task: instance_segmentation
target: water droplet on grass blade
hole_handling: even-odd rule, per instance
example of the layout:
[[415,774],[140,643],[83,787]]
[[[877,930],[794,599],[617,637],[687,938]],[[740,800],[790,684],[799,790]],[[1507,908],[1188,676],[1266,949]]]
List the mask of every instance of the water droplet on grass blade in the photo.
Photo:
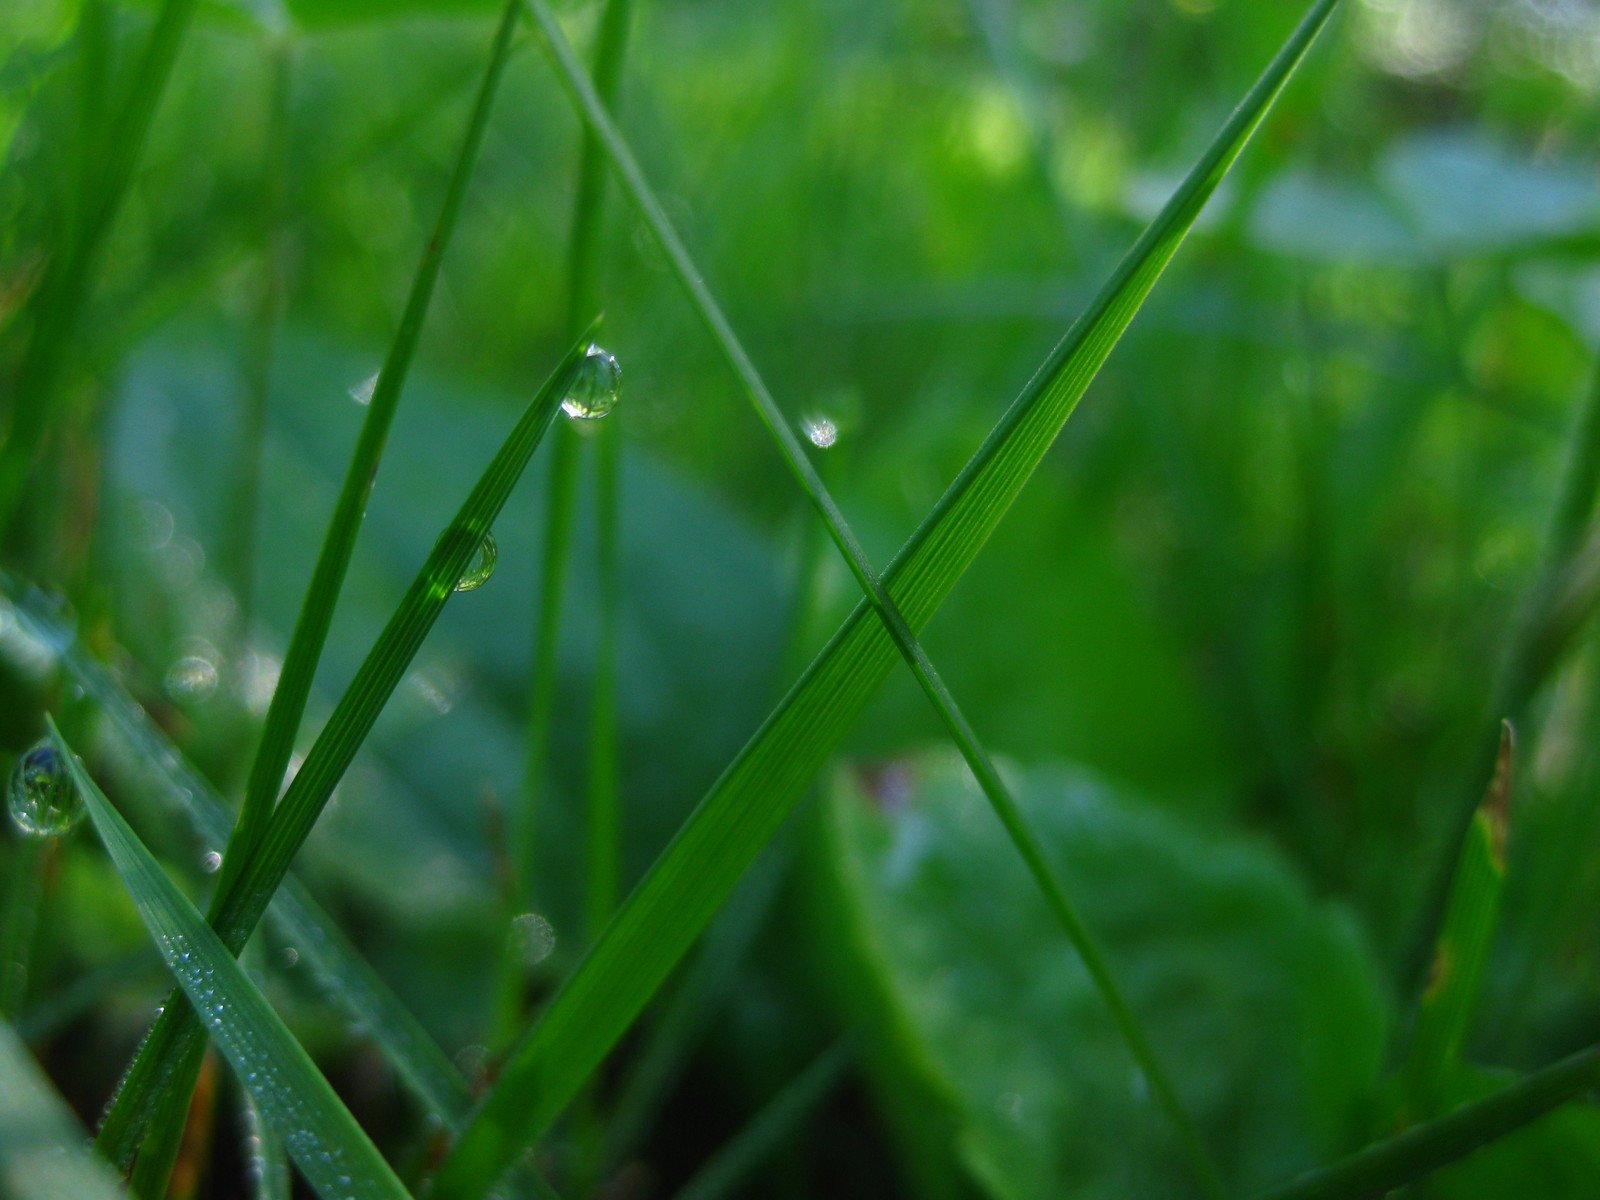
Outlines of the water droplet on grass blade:
[[597,345],[591,344],[577,370],[577,375],[562,402],[562,408],[571,417],[579,419],[597,419],[611,412],[619,402],[621,385],[621,368],[616,357]]
[[352,399],[362,406],[370,405],[379,379],[379,373],[374,371],[371,375],[350,386],[348,393]]
[[831,447],[836,443],[838,436],[837,424],[828,416],[814,415],[803,419],[802,429],[808,440],[817,448],[824,449]]
[[203,871],[208,874],[215,874],[222,866],[223,856],[219,851],[209,850],[203,854],[201,863]]
[[492,533],[486,533],[454,588],[458,592],[472,591],[483,585],[493,573],[498,557],[498,548]]
[[513,919],[511,934],[512,949],[524,965],[530,967],[538,965],[552,953],[555,947],[556,935],[554,928],[546,918],[536,913],[526,913]]
[[169,667],[164,680],[166,690],[173,700],[182,703],[200,703],[207,699],[215,692],[218,682],[218,672],[215,662],[202,655],[191,654],[179,658]]
[[23,754],[14,767],[8,787],[8,808],[14,823],[26,834],[43,837],[56,837],[69,831],[83,816],[83,807],[65,761],[52,742],[41,741]]

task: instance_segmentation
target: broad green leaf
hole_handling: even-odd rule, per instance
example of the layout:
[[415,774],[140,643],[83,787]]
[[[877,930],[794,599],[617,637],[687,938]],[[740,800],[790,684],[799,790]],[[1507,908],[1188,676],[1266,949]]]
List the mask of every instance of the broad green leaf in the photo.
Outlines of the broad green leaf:
[[0,1193],[13,1200],[115,1200],[125,1194],[111,1169],[85,1147],[85,1135],[71,1111],[43,1073],[9,1023],[0,1021]]
[[[1066,950],[976,789],[949,755],[899,760],[889,781],[840,775],[827,804],[825,845],[859,963],[855,979],[882,997],[939,1091],[951,1097],[960,1132],[954,1153],[990,1195],[1001,1198],[1187,1195],[1193,1190],[1170,1135],[1078,960]],[[1235,1194],[1315,1164],[1346,1145],[1375,1089],[1384,1035],[1383,1011],[1372,966],[1346,919],[1315,904],[1285,866],[1261,847],[1223,838],[1120,800],[1093,779],[1061,768],[1012,772],[1018,801],[1039,829],[1177,1084]]]
[[408,1193],[304,1050],[235,960],[234,955],[166,875],[51,725],[53,735],[67,759],[96,829],[160,953],[211,1035],[268,1121],[276,1127],[304,1177],[325,1200],[407,1197]]
[[[550,1123],[651,996],[782,821],[899,656],[894,642],[864,601],[715,786],[619,912],[602,938],[511,1056],[475,1119],[441,1169],[437,1194],[454,1200],[482,1195],[522,1148]],[[1183,239],[1185,233],[1332,11],[1335,0],[1319,0],[1163,210],[883,576],[894,600],[913,631],[926,623],[1014,499]],[[585,115],[603,137],[633,202],[651,208],[652,192],[604,116],[585,80],[570,71],[570,51],[563,79],[577,91]],[[656,204],[656,229],[671,228]]]

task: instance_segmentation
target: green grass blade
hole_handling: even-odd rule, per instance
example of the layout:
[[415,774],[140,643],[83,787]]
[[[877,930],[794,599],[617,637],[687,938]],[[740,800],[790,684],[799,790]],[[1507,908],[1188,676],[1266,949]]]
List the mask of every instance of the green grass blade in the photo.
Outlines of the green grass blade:
[[51,722],[50,729],[67,761],[93,823],[156,946],[233,1069],[285,1141],[304,1178],[327,1200],[403,1200],[407,1191],[306,1053],[200,914],[170,880],[88,774]]
[[1473,821],[1456,869],[1427,986],[1421,997],[1412,1047],[1405,1070],[1406,1102],[1402,1118],[1407,1124],[1434,1116],[1440,1109],[1450,1072],[1459,1061],[1460,1049],[1476,1004],[1496,925],[1505,876],[1505,848],[1513,772],[1514,736],[1509,721],[1502,724],[1494,774]]
[[[1598,369],[1570,435],[1570,446],[1546,538],[1539,574],[1530,588],[1507,641],[1487,709],[1492,723],[1505,719],[1521,726],[1537,692],[1600,604],[1600,532],[1589,527],[1600,490],[1600,373]],[[1424,893],[1417,924],[1401,964],[1403,984],[1419,981],[1442,923],[1454,867],[1473,823],[1482,779],[1494,769],[1492,731],[1485,729],[1482,752],[1463,779],[1460,810],[1440,847]]]
[[1539,1071],[1497,1093],[1466,1105],[1388,1140],[1367,1147],[1339,1163],[1307,1173],[1292,1182],[1259,1195],[1255,1200],[1358,1200],[1385,1195],[1510,1134],[1574,1098],[1600,1086],[1600,1045],[1594,1045]]
[[85,1135],[68,1106],[41,1071],[12,1027],[0,1020],[0,1194],[15,1200],[118,1200],[125,1195],[112,1170],[85,1148]]
[[585,810],[587,857],[585,876],[585,928],[588,941],[597,940],[615,908],[620,895],[621,853],[616,705],[617,701],[617,644],[620,607],[619,553],[620,429],[609,419],[595,432],[595,455],[597,594],[598,637],[593,672]]
[[[291,875],[283,881],[268,911],[268,918],[347,1015],[361,1022],[398,1077],[425,1110],[451,1123],[463,1117],[470,1106],[468,1085],[449,1058],[315,902],[308,891]],[[155,777],[156,795],[210,847],[223,844],[233,819],[221,797],[104,666],[89,656],[64,624],[32,601],[14,582],[0,573],[0,592],[12,602],[5,612],[29,637],[54,648],[67,678],[82,690],[132,756]],[[130,968],[123,964],[115,972],[124,976]]]
[[245,1153],[252,1196],[257,1200],[292,1200],[292,1180],[286,1146],[278,1132],[263,1118],[256,1102],[247,1092],[242,1099],[241,1113],[245,1130]]
[[70,344],[76,334],[107,239],[128,192],[174,64],[197,5],[197,0],[164,0],[112,129],[108,129],[90,182],[99,194],[84,196],[81,217],[67,245],[53,258],[37,294],[35,323],[12,395],[21,399],[13,406],[6,442],[0,449],[0,535],[9,530],[41,452],[60,373],[68,360]]
[[[713,787],[510,1058],[475,1119],[441,1169],[436,1192],[449,1200],[480,1196],[526,1143],[543,1131],[638,1013],[776,829],[898,657],[900,648],[863,602]],[[1176,250],[1183,236],[1331,12],[1337,0],[1319,0],[1190,174],[888,569],[888,587],[911,629],[927,622],[1008,508]],[[619,176],[676,261],[689,262],[640,172],[596,102],[567,50],[562,73],[608,146]],[[723,328],[720,345],[738,345],[701,283],[702,316]],[[529,2],[558,51],[565,45],[542,3]],[[794,438],[784,427],[775,436]]]
[[[287,766],[409,366],[413,358],[445,250],[456,225],[509,52],[516,9],[508,0],[432,235],[422,255],[397,332],[379,376],[286,653],[248,781],[238,823],[228,839],[214,904],[227,892],[264,831]],[[138,1149],[150,1113],[148,1068],[136,1060],[119,1088],[100,1131],[98,1142],[108,1157],[125,1165]],[[149,1156],[175,1154],[179,1120],[175,1099],[160,1127],[151,1131],[141,1152]],[[178,1077],[177,1091],[192,1087],[192,1071]],[[141,1045],[140,1058],[156,1051],[150,1040]]]
[[[439,540],[335,708],[268,823],[253,854],[213,905],[213,924],[230,950],[240,951],[284,878],[290,863],[447,601],[551,423],[580,365],[586,342],[576,343],[541,388]],[[164,1091],[170,1080],[191,1077],[203,1043],[193,1014],[185,1003],[169,1004],[155,1023],[118,1095],[149,1097]]]
[[751,1174],[766,1160],[784,1146],[838,1083],[856,1056],[856,1040],[845,1036],[828,1048],[782,1088],[740,1132],[724,1145],[676,1195],[676,1200],[719,1200],[739,1194]]

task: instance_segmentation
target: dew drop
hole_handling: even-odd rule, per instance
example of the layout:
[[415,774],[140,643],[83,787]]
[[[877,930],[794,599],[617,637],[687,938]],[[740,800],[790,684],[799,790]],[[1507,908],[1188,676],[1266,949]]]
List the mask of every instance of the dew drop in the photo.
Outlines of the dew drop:
[[222,855],[218,851],[210,850],[203,854],[201,862],[203,871],[208,874],[214,874],[219,870],[222,864]]
[[218,682],[218,672],[216,664],[208,657],[192,654],[183,656],[172,663],[165,676],[165,689],[173,700],[182,703],[199,703],[205,701],[215,692]]
[[605,416],[615,408],[620,398],[621,380],[621,368],[616,357],[597,345],[591,344],[578,368],[577,376],[562,402],[562,408],[571,417],[579,419],[595,419]]
[[83,816],[83,807],[65,761],[53,743],[42,739],[23,754],[14,767],[8,787],[8,806],[12,821],[26,834],[43,837],[56,837],[69,831]]
[[817,448],[825,449],[834,446],[838,437],[838,429],[834,419],[821,415],[813,415],[803,419],[802,429],[808,440]]
[[498,556],[498,548],[492,533],[486,533],[453,590],[459,592],[471,591],[483,585],[490,577],[494,571]]
[[556,934],[553,925],[543,916],[536,913],[524,913],[512,921],[511,936],[512,949],[525,966],[532,967],[544,961],[555,950]]
[[379,372],[373,372],[372,374],[352,385],[348,389],[348,393],[353,400],[360,405],[365,406],[370,405],[375,391],[379,376]]

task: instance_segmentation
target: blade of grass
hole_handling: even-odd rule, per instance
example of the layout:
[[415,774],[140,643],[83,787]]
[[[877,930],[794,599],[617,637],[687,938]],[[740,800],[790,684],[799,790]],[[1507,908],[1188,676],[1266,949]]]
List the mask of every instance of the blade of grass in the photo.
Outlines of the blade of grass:
[[0,1194],[15,1200],[119,1200],[125,1194],[110,1168],[86,1149],[86,1136],[64,1100],[41,1071],[12,1027],[0,1020]]
[[292,1200],[292,1181],[286,1144],[277,1131],[262,1117],[259,1105],[246,1091],[242,1098],[240,1113],[243,1125],[246,1168],[251,1186],[251,1193],[255,1200]]
[[1460,1049],[1479,995],[1482,977],[1492,941],[1505,877],[1505,849],[1513,769],[1514,734],[1509,722],[1502,723],[1495,772],[1476,814],[1455,873],[1428,984],[1420,1000],[1412,1048],[1405,1070],[1407,1099],[1404,1123],[1431,1118],[1439,1113],[1450,1071],[1459,1061]]
[[1335,1164],[1308,1173],[1287,1184],[1260,1194],[1255,1200],[1356,1200],[1385,1195],[1508,1135],[1576,1097],[1600,1086],[1600,1045],[1594,1045],[1538,1071],[1511,1086],[1380,1143],[1376,1143]]
[[169,878],[116,811],[50,722],[51,732],[66,759],[96,829],[157,948],[239,1078],[282,1137],[305,1179],[327,1200],[402,1200],[409,1194],[301,1046],[235,960],[234,955]]
[[[1545,542],[1541,568],[1524,601],[1520,615],[1510,633],[1486,710],[1494,723],[1504,718],[1521,727],[1535,695],[1600,602],[1600,528],[1589,527],[1600,489],[1600,372],[1598,368],[1571,432],[1569,450]],[[1493,771],[1493,730],[1486,730],[1481,743],[1484,748],[1464,778],[1460,806],[1434,860],[1414,931],[1401,964],[1402,984],[1415,985],[1422,975],[1441,926],[1453,871],[1473,822],[1481,781]]]
[[[442,1168],[435,1187],[440,1200],[480,1197],[521,1148],[546,1128],[632,1020],[720,905],[744,870],[774,832],[897,658],[897,645],[863,601],[705,797],[511,1056],[477,1115]],[[986,539],[1037,464],[1182,240],[1189,226],[1334,7],[1336,0],[1319,0],[1195,167],[900,553],[886,574],[907,624],[914,629],[927,621]],[[677,243],[663,213],[594,97],[567,52],[561,71],[607,146],[628,192],[669,246]],[[565,45],[542,4],[529,3],[554,46]]]
[[0,1018],[15,1021],[25,1002],[41,899],[49,857],[54,849],[54,839],[20,837],[12,839],[6,855],[6,882],[0,897]]
[[769,1157],[786,1144],[838,1083],[856,1056],[856,1039],[848,1036],[836,1041],[783,1087],[742,1130],[718,1150],[676,1195],[676,1200],[718,1200],[738,1194],[751,1175]]
[[[456,226],[509,53],[516,12],[514,0],[507,0],[434,229],[420,260],[395,338],[374,387],[362,428],[290,640],[249,777],[239,819],[227,842],[211,916],[260,840],[282,782],[397,405],[415,351],[446,248]],[[158,1049],[147,1039],[118,1089],[97,1139],[103,1152],[124,1167],[137,1151],[152,1159],[175,1152],[179,1101],[175,1098],[161,1108],[161,1122],[139,1145],[150,1114],[153,1082],[147,1057]],[[187,1092],[198,1061],[191,1050],[186,1071],[173,1080],[173,1091]]]
[[[230,951],[239,953],[282,881],[290,863],[466,570],[534,451],[553,422],[582,362],[586,341],[572,347],[541,388],[437,543],[335,708],[284,795],[273,810],[256,847],[230,885],[219,884],[219,897],[213,902],[213,925]],[[123,1089],[137,1086],[142,1094],[160,1095],[171,1078],[190,1078],[204,1042],[193,1012],[182,1002],[168,1005],[151,1030]]]
[[[359,1021],[379,1051],[426,1114],[438,1117],[446,1127],[458,1127],[471,1111],[472,1099],[468,1081],[417,1019],[382,980],[292,874],[283,880],[269,907],[268,918],[333,1001],[353,1020]],[[225,802],[106,668],[88,655],[68,627],[30,599],[16,583],[0,571],[0,593],[12,601],[4,615],[14,618],[28,636],[55,649],[67,678],[78,686],[130,752],[130,758],[154,776],[156,797],[193,828],[202,845],[221,845],[233,820]],[[146,950],[128,963],[160,962],[153,950]],[[126,976],[128,964],[115,968],[118,976]]]
[[81,220],[70,234],[68,244],[51,259],[37,293],[35,322],[13,392],[12,424],[0,453],[0,537],[10,529],[28,482],[39,459],[58,380],[88,297],[105,243],[128,192],[175,61],[197,4],[195,0],[165,0],[155,20],[126,96],[117,107],[117,119],[101,144],[92,183],[99,193],[84,197]]

